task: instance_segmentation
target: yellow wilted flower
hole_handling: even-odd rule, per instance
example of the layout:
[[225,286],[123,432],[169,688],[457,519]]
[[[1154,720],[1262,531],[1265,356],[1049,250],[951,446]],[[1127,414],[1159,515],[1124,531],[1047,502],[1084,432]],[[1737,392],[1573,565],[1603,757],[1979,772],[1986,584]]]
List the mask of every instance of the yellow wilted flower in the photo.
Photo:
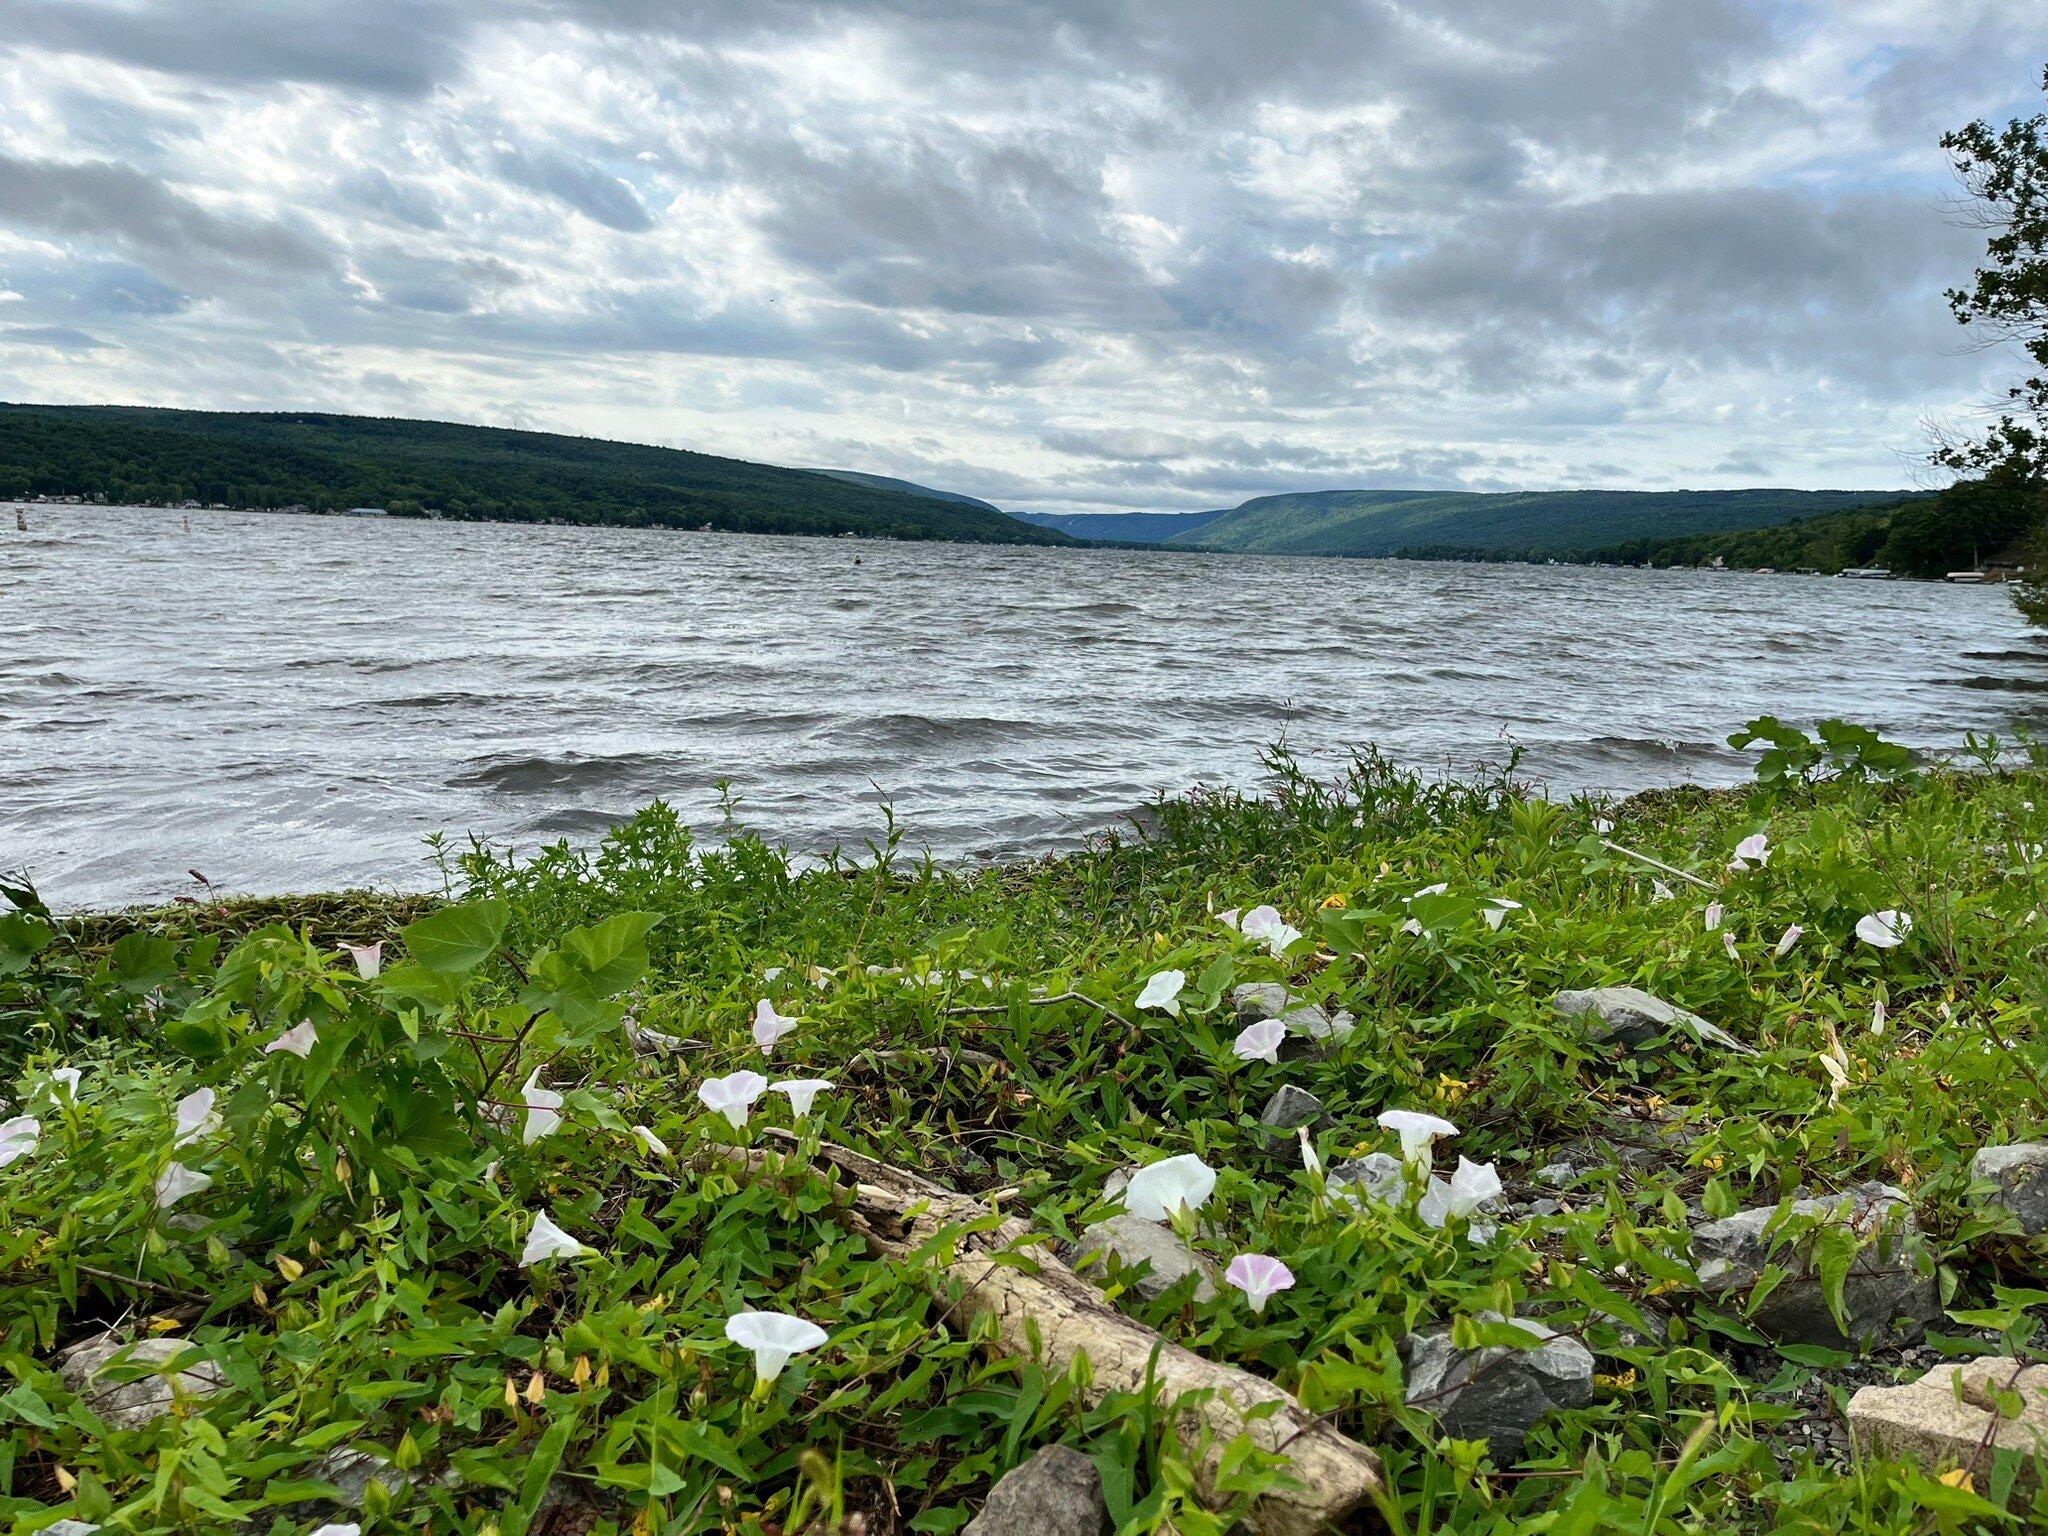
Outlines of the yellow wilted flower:
[[54,1467],[54,1476],[60,1490],[68,1495],[77,1488],[77,1479],[60,1464]]
[[1332,893],[1324,898],[1320,905],[1322,910],[1343,909],[1348,907],[1348,899],[1343,893]]
[[1647,1288],[1646,1294],[1652,1296],[1658,1296],[1670,1293],[1679,1289],[1682,1283],[1676,1279],[1666,1279],[1654,1283]]
[[174,1331],[182,1327],[182,1323],[176,1318],[162,1315],[152,1316],[149,1322],[149,1331],[156,1333]]
[[290,1257],[279,1255],[275,1261],[277,1270],[288,1283],[298,1281],[304,1273],[303,1265]]
[[592,1375],[591,1364],[588,1355],[579,1355],[575,1361],[571,1375],[572,1383],[579,1389],[588,1384]]
[[544,1401],[546,1394],[544,1373],[536,1369],[530,1376],[523,1395],[528,1404],[538,1404]]
[[1637,1373],[1634,1367],[1617,1374],[1597,1374],[1592,1378],[1595,1386],[1616,1390],[1624,1390],[1633,1386],[1637,1379]]
[[1441,1074],[1434,1091],[1435,1097],[1448,1104],[1456,1104],[1462,1101],[1470,1090],[1471,1082],[1457,1079],[1447,1074]]
[[1974,1493],[1974,1480],[1972,1474],[1965,1468],[1956,1468],[1940,1474],[1938,1481],[1945,1485],[1969,1493]]
[[508,1374],[505,1380],[504,1395],[504,1404],[509,1408],[516,1408],[519,1400],[517,1386],[512,1376]]

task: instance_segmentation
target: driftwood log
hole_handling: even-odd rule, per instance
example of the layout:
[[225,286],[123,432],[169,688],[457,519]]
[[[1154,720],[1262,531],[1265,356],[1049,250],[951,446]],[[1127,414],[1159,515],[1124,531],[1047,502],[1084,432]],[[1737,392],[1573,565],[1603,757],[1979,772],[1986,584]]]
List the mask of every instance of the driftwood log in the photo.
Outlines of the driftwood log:
[[1313,1536],[1339,1526],[1370,1503],[1382,1480],[1377,1455],[1300,1407],[1273,1382],[1239,1368],[1206,1360],[1123,1315],[1055,1256],[1044,1237],[1013,1217],[987,1228],[994,1211],[980,1202],[845,1148],[826,1145],[819,1155],[853,1181],[849,1220],[874,1249],[892,1259],[907,1260],[949,1228],[956,1229],[951,1245],[939,1244],[935,1278],[959,1286],[962,1298],[946,1314],[949,1325],[964,1333],[978,1318],[992,1318],[998,1346],[1005,1354],[1042,1359],[1063,1373],[1085,1354],[1092,1368],[1091,1404],[1112,1393],[1154,1393],[1175,1412],[1181,1433],[1201,1452],[1195,1475],[1200,1496],[1213,1501],[1223,1450],[1242,1432],[1262,1450],[1286,1458],[1300,1487],[1272,1492],[1254,1506],[1250,1522],[1266,1536]]

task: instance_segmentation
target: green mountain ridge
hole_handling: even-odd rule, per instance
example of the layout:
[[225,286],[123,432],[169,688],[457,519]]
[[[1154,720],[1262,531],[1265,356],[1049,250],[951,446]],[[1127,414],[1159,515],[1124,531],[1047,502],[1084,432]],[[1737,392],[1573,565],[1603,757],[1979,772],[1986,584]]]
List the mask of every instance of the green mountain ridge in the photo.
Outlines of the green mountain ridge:
[[0,497],[36,494],[100,496],[115,502],[156,504],[194,501],[243,507],[330,510],[367,506],[469,519],[715,529],[730,531],[1061,545],[1067,535],[1015,519],[973,499],[675,449],[511,429],[309,412],[233,413],[118,406],[0,405]]
[[1030,522],[1049,527],[1082,539],[1138,544],[1156,544],[1165,542],[1174,535],[1198,528],[1227,515],[1231,509],[1217,509],[1211,511],[1187,513],[1066,513],[1020,512],[1013,515]]
[[1164,541],[1169,546],[1247,553],[1341,556],[1431,555],[1554,558],[1642,538],[1674,539],[1764,527],[1862,506],[1899,502],[1917,493],[1901,491],[1817,491],[1763,488],[1666,492],[1595,490],[1523,492],[1443,492],[1408,490],[1345,490],[1258,497]]

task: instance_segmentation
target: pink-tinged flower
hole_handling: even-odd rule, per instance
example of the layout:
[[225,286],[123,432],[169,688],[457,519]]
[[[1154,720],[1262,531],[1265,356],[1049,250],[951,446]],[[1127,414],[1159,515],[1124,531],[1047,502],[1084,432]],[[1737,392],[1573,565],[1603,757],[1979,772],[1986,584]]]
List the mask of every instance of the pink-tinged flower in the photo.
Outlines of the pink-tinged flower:
[[1875,1035],[1881,1035],[1886,1027],[1887,1017],[1887,1009],[1885,1000],[1880,997],[1874,1000],[1870,1028],[1871,1033]]
[[1283,957],[1287,949],[1302,937],[1301,931],[1287,924],[1279,911],[1271,905],[1261,905],[1241,915],[1234,909],[1218,915],[1221,921],[1255,942],[1264,943],[1275,958]]
[[1271,1296],[1294,1285],[1294,1276],[1286,1265],[1277,1258],[1256,1254],[1240,1254],[1231,1261],[1224,1274],[1224,1280],[1244,1293],[1255,1314],[1262,1313],[1264,1305]]
[[780,1015],[770,1000],[764,998],[758,1001],[752,1033],[755,1044],[770,1056],[776,1044],[796,1028],[800,1021],[797,1017]]
[[1719,930],[1722,924],[1725,909],[1723,903],[1715,901],[1705,909],[1703,920],[1706,931],[1711,933]]
[[214,1108],[217,1097],[211,1088],[202,1088],[181,1099],[176,1107],[176,1139],[173,1146],[181,1147],[196,1141],[218,1127],[220,1120]]
[[541,1086],[539,1079],[540,1070],[537,1066],[523,1085],[522,1095],[527,1111],[523,1134],[523,1143],[529,1144],[553,1132],[562,1122],[560,1110],[564,1102],[563,1094]]
[[54,1101],[76,1103],[82,1076],[80,1068],[62,1067],[51,1070],[50,1076],[52,1084],[50,1096]]
[[656,1156],[666,1158],[672,1155],[669,1147],[654,1132],[644,1125],[632,1125],[630,1129],[631,1134],[646,1150]]
[[788,1097],[793,1115],[800,1119],[809,1116],[818,1095],[835,1087],[832,1080],[806,1078],[775,1081],[769,1085],[769,1090],[781,1093]]
[[1775,947],[1774,953],[1776,957],[1781,958],[1788,954],[1798,943],[1803,935],[1803,929],[1800,925],[1794,924],[1787,927]]
[[303,1060],[308,1058],[317,1040],[317,1032],[311,1020],[302,1020],[298,1025],[286,1031],[263,1047],[263,1053],[267,1055],[281,1052],[293,1055]]
[[1732,960],[1737,958],[1737,946],[1735,938],[1731,932],[1723,931],[1721,937],[1724,948],[1728,957]]
[[1901,911],[1888,909],[1866,915],[1859,919],[1855,928],[1856,936],[1870,946],[1887,949],[1899,946],[1912,929],[1913,921],[1910,915]]
[[366,981],[376,979],[381,971],[382,942],[365,945],[342,944],[341,948],[351,957],[360,978]]
[[1418,1206],[1418,1214],[1432,1227],[1443,1227],[1450,1218],[1471,1219],[1485,1202],[1499,1197],[1504,1190],[1494,1164],[1476,1164],[1461,1156],[1457,1167],[1449,1180],[1433,1179]]
[[760,1074],[750,1071],[741,1071],[705,1081],[698,1090],[699,1099],[708,1109],[724,1114],[734,1128],[743,1128],[747,1123],[751,1106],[768,1087],[768,1080]]
[[1265,1019],[1254,1023],[1239,1032],[1233,1043],[1233,1052],[1241,1061],[1261,1060],[1277,1064],[1279,1049],[1286,1036],[1286,1026],[1278,1019]]
[[1740,871],[1767,864],[1770,857],[1768,834],[1760,832],[1744,838],[1737,846],[1729,867],[1731,871]]

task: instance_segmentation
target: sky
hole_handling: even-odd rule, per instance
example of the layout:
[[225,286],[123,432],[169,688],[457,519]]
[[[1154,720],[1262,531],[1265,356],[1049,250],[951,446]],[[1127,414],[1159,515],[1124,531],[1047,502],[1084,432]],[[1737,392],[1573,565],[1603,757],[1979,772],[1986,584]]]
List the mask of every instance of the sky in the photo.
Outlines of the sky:
[[1928,424],[1978,422],[2019,364],[1973,343],[1943,302],[1982,250],[1937,140],[1952,126],[2042,110],[2048,10],[2039,0],[871,0],[295,0],[0,0],[0,399],[413,415],[668,444],[759,461],[893,473],[1023,510],[1196,510],[1290,489],[1925,485]]

